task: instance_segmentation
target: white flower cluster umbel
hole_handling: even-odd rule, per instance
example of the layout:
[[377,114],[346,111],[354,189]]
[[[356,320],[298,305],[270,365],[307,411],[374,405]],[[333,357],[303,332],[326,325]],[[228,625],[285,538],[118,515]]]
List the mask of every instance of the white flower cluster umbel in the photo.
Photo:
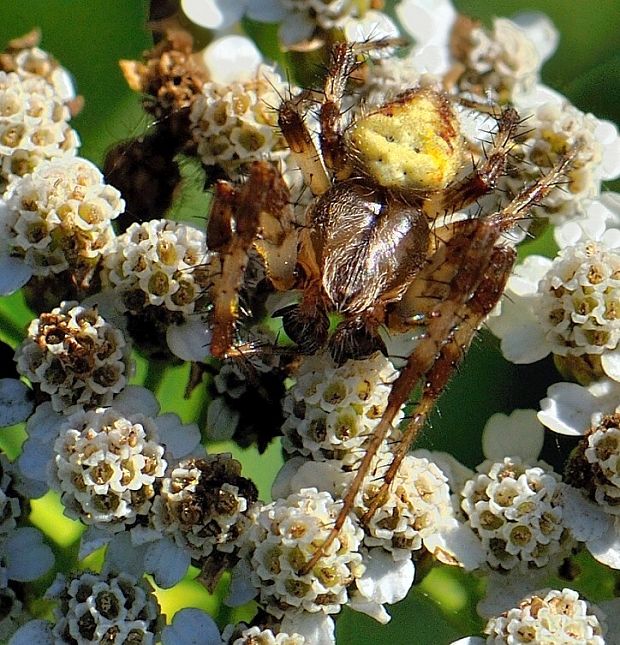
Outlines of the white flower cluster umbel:
[[[354,495],[348,493],[386,409],[404,359],[424,331],[385,340],[390,354],[336,364],[327,351],[289,361],[286,351],[259,354],[279,336],[268,318],[283,304],[266,293],[259,254],[243,247],[246,280],[236,303],[229,314],[247,316],[250,342],[238,331],[238,360],[225,362],[210,358],[214,253],[203,227],[165,219],[133,218],[129,195],[108,184],[96,165],[76,155],[81,141],[69,123],[76,106],[75,90],[66,70],[28,38],[15,41],[0,58],[0,297],[21,290],[34,315],[0,382],[0,426],[25,423],[26,439],[14,464],[0,454],[0,605],[0,638],[16,645],[31,643],[191,643],[211,645],[329,645],[336,642],[336,618],[345,606],[387,624],[387,605],[398,603],[437,562],[483,575],[488,585],[476,608],[486,622],[485,638],[470,637],[459,643],[615,643],[620,637],[620,612],[613,601],[595,606],[572,589],[549,590],[550,581],[578,550],[587,551],[602,565],[620,571],[620,197],[601,186],[620,175],[620,138],[614,125],[583,112],[541,81],[541,67],[555,50],[559,36],[548,18],[536,13],[495,19],[487,26],[461,15],[445,0],[286,0],[180,0],[181,22],[209,32],[206,50],[192,54],[189,35],[166,36],[144,63],[123,65],[152,115],[167,114],[159,126],[173,167],[177,153],[192,156],[210,180],[243,181],[252,162],[274,161],[293,194],[292,218],[300,220],[309,199],[278,123],[278,105],[300,92],[291,84],[319,63],[330,42],[404,39],[412,45],[396,56],[397,41],[384,43],[354,79],[357,107],[383,102],[414,86],[439,87],[454,99],[464,135],[472,144],[493,135],[492,109],[513,104],[524,122],[510,151],[510,169],[493,192],[455,219],[476,215],[481,207],[496,212],[573,148],[576,156],[565,177],[507,237],[514,242],[549,227],[559,248],[554,258],[529,254],[515,267],[503,297],[486,322],[508,360],[523,364],[551,356],[565,381],[551,386],[539,409],[492,416],[483,433],[484,461],[473,470],[446,453],[421,450],[405,455],[388,488],[384,487],[409,409],[400,409]],[[56,605],[48,620],[30,620],[24,586],[52,569],[54,557],[38,529],[25,524],[29,503],[52,490],[69,516],[83,525],[78,556],[83,559],[106,547],[101,570],[59,574],[46,594]],[[209,592],[226,581],[230,607],[254,602],[255,616],[220,631],[206,611],[185,607],[166,623],[146,574],[161,588],[174,587],[192,566]],[[154,392],[132,384],[136,350],[154,385],[166,364],[192,363],[187,395],[209,374],[213,402],[190,423],[162,412]],[[267,502],[230,452],[206,454],[204,436],[236,440],[243,448],[255,441],[261,451],[279,434],[284,460]],[[285,71],[265,60],[254,42],[238,33],[269,22],[292,69]],[[544,428],[575,438],[562,474],[540,459]],[[209,236],[244,237],[243,222],[230,218],[230,231],[209,230]],[[345,124],[357,116],[347,96],[339,114]],[[312,109],[306,126],[314,139],[317,119],[331,117]],[[271,243],[266,216],[256,236]],[[321,92],[306,91],[303,101],[321,103]],[[261,423],[274,425],[267,439],[257,436]],[[325,546],[337,521],[338,535]],[[145,137],[155,147],[158,134]]]

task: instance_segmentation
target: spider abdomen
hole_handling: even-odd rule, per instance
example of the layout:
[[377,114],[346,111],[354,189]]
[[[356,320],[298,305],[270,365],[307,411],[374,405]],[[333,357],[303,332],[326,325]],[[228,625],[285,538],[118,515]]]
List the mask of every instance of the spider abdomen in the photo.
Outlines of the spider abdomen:
[[321,274],[322,286],[334,310],[350,315],[360,314],[370,309],[379,301],[387,302],[398,297],[402,286],[416,273],[426,257],[429,233],[428,222],[422,212],[383,189],[365,186],[353,179],[336,185],[318,199],[311,212],[312,245]]

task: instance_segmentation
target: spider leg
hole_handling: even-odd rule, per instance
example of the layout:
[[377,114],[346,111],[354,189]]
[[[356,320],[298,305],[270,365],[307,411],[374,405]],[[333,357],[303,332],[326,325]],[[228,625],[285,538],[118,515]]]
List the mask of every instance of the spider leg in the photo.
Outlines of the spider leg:
[[[484,195],[495,189],[498,179],[506,174],[509,157],[515,137],[518,135],[521,122],[520,116],[514,108],[506,107],[497,120],[498,128],[493,138],[492,146],[485,154],[484,161],[475,167],[472,172],[462,179],[450,185],[440,195],[440,199],[431,200],[425,210],[429,216],[435,217],[439,214],[457,211],[467,207]],[[434,207],[434,212],[428,210]]]
[[320,142],[324,163],[328,169],[337,180],[345,179],[349,177],[352,171],[351,160],[345,140],[345,122],[342,106],[342,99],[345,94],[347,82],[352,75],[363,63],[359,56],[378,50],[398,44],[398,40],[390,39],[354,43],[340,42],[335,43],[331,48],[329,64],[323,91],[323,98],[319,112],[320,132]]
[[239,315],[239,294],[248,262],[250,250],[254,245],[264,258],[268,274],[276,285],[291,286],[294,262],[285,262],[286,250],[295,258],[296,248],[288,229],[292,217],[288,189],[277,168],[268,161],[256,161],[250,167],[248,180],[239,187],[223,180],[217,183],[207,229],[208,248],[216,253],[211,261],[212,277],[212,331],[211,354],[221,359],[233,353],[234,327]]
[[379,491],[362,520],[367,522],[384,499],[403,459],[453,373],[465,354],[479,326],[500,298],[516,256],[515,250],[507,246],[496,246],[503,232],[509,229],[552,189],[565,172],[576,154],[574,149],[561,160],[546,176],[521,190],[512,202],[489,218],[461,221],[444,228],[448,239],[440,240],[436,253],[414,282],[415,291],[424,299],[427,284],[432,290],[437,283],[448,285],[447,298],[435,303],[425,314],[426,334],[419,342],[392,387],[383,417],[375,429],[355,475],[343,499],[343,505],[328,536],[304,567],[302,573],[309,572],[328,547],[333,543],[351,510],[376,453],[384,441],[399,410],[419,381],[424,383],[422,396],[406,429]]
[[331,186],[330,180],[310,132],[300,110],[308,99],[303,93],[300,97],[283,101],[278,110],[278,125],[290,149],[292,157],[302,173],[305,185],[309,187],[313,195],[320,195],[326,192]]

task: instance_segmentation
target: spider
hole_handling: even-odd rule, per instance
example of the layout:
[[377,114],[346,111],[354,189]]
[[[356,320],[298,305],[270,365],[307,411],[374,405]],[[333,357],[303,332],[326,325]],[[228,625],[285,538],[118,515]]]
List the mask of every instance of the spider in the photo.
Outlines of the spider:
[[[238,296],[251,248],[256,250],[265,262],[266,273],[275,290],[301,289],[301,301],[280,310],[284,328],[302,354],[310,354],[327,345],[335,360],[362,359],[385,347],[378,330],[399,333],[422,325],[424,331],[392,386],[385,413],[371,437],[329,536],[300,573],[308,573],[339,533],[379,447],[386,440],[397,413],[416,388],[421,391],[380,489],[361,521],[366,523],[383,501],[403,459],[484,320],[500,298],[517,253],[503,238],[563,177],[575,152],[570,150],[547,175],[525,187],[502,209],[461,219],[452,216],[495,189],[497,179],[507,172],[512,142],[522,126],[514,107],[494,108],[497,125],[491,146],[467,170],[467,148],[455,110],[455,100],[438,89],[415,87],[376,107],[361,106],[356,116],[348,119],[343,106],[348,81],[369,51],[386,43],[363,43],[338,43],[333,46],[322,93],[318,95],[318,137],[313,137],[305,121],[317,95],[307,91],[283,100],[278,111],[279,125],[312,198],[300,227],[295,224],[288,189],[276,166],[267,161],[253,162],[246,182],[239,187],[224,181],[218,183],[208,226],[208,239],[215,256],[212,354],[222,357],[234,355],[234,325],[238,315]],[[338,313],[341,319],[331,337],[328,332],[329,314]]]

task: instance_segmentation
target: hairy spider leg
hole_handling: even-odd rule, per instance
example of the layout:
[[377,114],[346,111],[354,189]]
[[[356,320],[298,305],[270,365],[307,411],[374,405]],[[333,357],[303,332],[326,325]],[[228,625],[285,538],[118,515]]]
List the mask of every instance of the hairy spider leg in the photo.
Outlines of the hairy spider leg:
[[355,476],[343,499],[343,505],[328,536],[303,568],[302,573],[308,573],[338,536],[341,528],[354,505],[355,499],[370,469],[377,450],[384,441],[398,412],[416,385],[423,380],[423,393],[404,432],[381,487],[371,502],[362,520],[367,523],[385,498],[403,460],[416,436],[423,427],[437,400],[464,356],[477,330],[501,296],[516,255],[514,249],[506,246],[496,246],[502,234],[518,222],[555,187],[565,173],[576,153],[575,148],[555,165],[553,169],[534,183],[522,189],[506,207],[488,218],[467,220],[450,225],[447,240],[441,243],[435,255],[415,281],[422,284],[449,283],[448,299],[438,302],[426,316],[426,334],[419,342],[392,387],[384,415],[375,429]]
[[256,161],[251,164],[247,180],[238,187],[225,181],[217,182],[207,228],[207,242],[210,250],[216,252],[212,260],[212,331],[211,354],[219,359],[234,354],[234,328],[239,315],[239,295],[252,246],[266,259],[266,267],[273,281],[281,288],[289,288],[293,280],[294,263],[288,262],[284,258],[295,257],[294,236],[289,234],[292,220],[292,210],[288,188],[276,166],[268,161]]
[[[439,200],[429,200],[429,204],[425,206],[425,212],[430,215],[430,206],[434,205],[437,213],[442,214],[448,211],[454,212],[467,207],[484,195],[495,189],[498,179],[506,174],[508,160],[516,137],[519,133],[521,119],[515,108],[507,107],[501,113],[497,119],[497,131],[493,137],[491,148],[485,152],[485,157],[481,164],[475,166],[469,174],[461,180],[449,185],[440,195]],[[433,201],[440,202],[435,205]]]

